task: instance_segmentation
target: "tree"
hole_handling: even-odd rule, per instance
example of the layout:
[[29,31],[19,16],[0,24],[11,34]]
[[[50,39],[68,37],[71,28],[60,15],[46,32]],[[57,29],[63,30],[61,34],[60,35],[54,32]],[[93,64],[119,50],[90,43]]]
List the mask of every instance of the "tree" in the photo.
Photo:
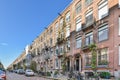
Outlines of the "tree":
[[37,63],[34,61],[32,61],[30,65],[30,69],[31,69],[36,72],[37,70],[36,71]]
[[96,44],[93,44],[89,45],[89,48],[92,54],[91,65],[91,67],[94,73],[94,75],[96,78],[96,80],[98,76],[97,71],[97,48]]
[[66,53],[64,53],[62,59],[62,66],[63,74],[66,70]]

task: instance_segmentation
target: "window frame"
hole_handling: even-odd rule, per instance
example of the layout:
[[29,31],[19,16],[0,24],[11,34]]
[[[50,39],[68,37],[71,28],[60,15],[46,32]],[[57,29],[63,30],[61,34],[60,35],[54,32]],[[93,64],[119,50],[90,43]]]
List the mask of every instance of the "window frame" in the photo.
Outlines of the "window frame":
[[[93,43],[94,42],[94,38],[92,30],[91,32],[90,32],[85,35],[85,46],[87,46]],[[91,35],[92,37],[92,43],[91,40]],[[89,38],[88,41],[88,42],[86,40],[88,38]],[[87,43],[89,44],[86,44],[86,41]]]
[[66,26],[66,37],[69,37],[70,35],[70,25]]
[[91,0],[85,0],[85,6],[86,6],[90,5],[93,1],[94,0],[89,1]]
[[119,28],[118,34],[120,37],[120,17],[119,15],[118,24],[118,30]]
[[66,22],[70,22],[70,11],[68,11],[65,16],[65,20]]
[[[94,17],[93,17],[93,9],[92,8],[87,11],[85,15],[85,22],[87,27],[88,27],[90,24],[93,23]],[[89,19],[91,19],[89,20]],[[90,17],[90,18],[89,18]]]
[[[91,64],[92,61],[91,60],[92,59],[92,54],[91,53],[85,54],[85,66],[91,66],[90,64]],[[88,62],[87,62],[88,61]],[[89,62],[90,62],[90,63]],[[88,64],[89,63],[89,64]]]
[[[98,28],[98,42],[102,42],[103,41],[108,40],[109,36],[109,29],[108,24],[105,24],[101,26]],[[107,30],[107,39],[104,39],[100,40],[99,32],[100,33],[102,31],[104,31]]]
[[[76,37],[76,47],[77,49],[82,47],[82,37],[78,37],[77,39]],[[80,39],[81,46],[79,43],[80,46],[78,46],[77,42],[78,44]]]
[[[109,14],[108,1],[109,0],[104,0],[102,1],[98,4],[98,19],[100,20],[107,16]],[[101,12],[99,12],[99,11],[104,8],[107,7],[107,13],[100,15],[99,13],[103,13]],[[102,16],[103,16],[103,17],[102,18]]]
[[[80,31],[81,30],[82,30],[82,24],[81,17],[78,17],[76,20],[76,32]],[[80,27],[77,25],[81,25]]]
[[75,13],[78,14],[81,12],[82,8],[82,5],[80,0],[75,6]]
[[[109,55],[108,52],[109,49],[107,47],[98,50],[98,55],[97,56],[98,57],[98,60],[97,63],[98,63],[98,66],[101,66],[101,65],[107,65],[107,64],[100,64],[99,61],[101,62],[101,61],[107,61],[108,62],[109,56],[108,55]],[[100,56],[100,60],[99,60],[99,56]],[[102,54],[105,53],[105,54]],[[105,51],[107,51],[105,52]],[[104,57],[104,56],[106,56]],[[106,58],[105,57],[106,57]]]
[[118,51],[119,57],[118,60],[119,58],[118,65],[120,65],[120,44],[119,46],[119,50]]

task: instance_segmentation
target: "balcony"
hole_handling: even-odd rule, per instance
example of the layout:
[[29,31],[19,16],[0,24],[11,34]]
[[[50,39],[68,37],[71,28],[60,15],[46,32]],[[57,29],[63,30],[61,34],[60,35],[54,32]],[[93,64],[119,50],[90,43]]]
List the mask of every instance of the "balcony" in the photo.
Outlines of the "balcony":
[[48,51],[48,46],[45,46],[45,50]]
[[87,20],[86,18],[86,22],[83,24],[82,25],[82,29],[83,31],[89,28],[94,27],[95,23],[95,20],[93,16],[90,16]]
[[64,38],[57,38],[57,44],[60,44],[64,42]]
[[61,57],[63,55],[63,51],[60,51],[60,49],[55,51],[57,52],[56,53],[58,57]]
[[93,40],[91,41],[90,41],[86,43],[85,42],[82,46],[82,50],[84,50],[82,51],[89,50],[89,45],[94,44],[96,42]]

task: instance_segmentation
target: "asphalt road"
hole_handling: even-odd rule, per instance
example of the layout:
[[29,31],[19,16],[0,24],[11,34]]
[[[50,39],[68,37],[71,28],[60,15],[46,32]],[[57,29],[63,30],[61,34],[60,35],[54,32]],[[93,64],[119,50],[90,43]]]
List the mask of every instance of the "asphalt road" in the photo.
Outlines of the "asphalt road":
[[25,75],[21,75],[16,73],[7,72],[6,75],[7,76],[7,80],[49,80],[51,79],[47,79],[40,77],[36,76],[26,77]]

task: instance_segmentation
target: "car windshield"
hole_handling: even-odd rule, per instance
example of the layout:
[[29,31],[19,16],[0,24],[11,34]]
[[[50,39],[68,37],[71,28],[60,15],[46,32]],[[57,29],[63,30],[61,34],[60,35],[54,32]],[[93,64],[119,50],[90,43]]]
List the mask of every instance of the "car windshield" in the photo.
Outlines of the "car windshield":
[[32,72],[32,70],[27,70],[27,72]]

